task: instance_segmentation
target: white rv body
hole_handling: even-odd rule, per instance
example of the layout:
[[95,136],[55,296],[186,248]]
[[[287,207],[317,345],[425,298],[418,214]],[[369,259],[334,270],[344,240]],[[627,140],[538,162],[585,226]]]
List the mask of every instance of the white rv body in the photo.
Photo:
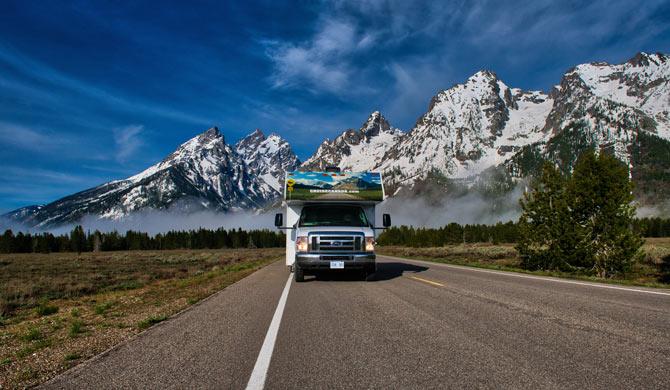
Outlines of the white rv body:
[[[286,231],[286,264],[293,273],[296,282],[303,282],[305,274],[317,275],[324,271],[340,272],[348,270],[360,272],[367,279],[376,272],[375,229],[382,229],[375,224],[375,208],[385,197],[381,172],[341,172],[337,170],[329,170],[325,172],[288,172],[284,183],[284,214],[278,213],[275,218],[275,226]],[[383,220],[384,228],[390,226],[390,216],[384,213]]]
[[[311,202],[296,202],[294,201],[289,204],[284,201],[286,221],[285,219],[286,227],[297,227],[298,220],[302,211],[303,206]],[[299,229],[295,228],[286,230],[286,265],[290,267],[294,265],[296,253],[296,238],[299,233]],[[371,225],[375,226],[375,204],[352,202],[341,202],[342,203],[358,205],[362,207]],[[373,229],[365,228],[356,228],[348,227],[347,230],[358,231],[376,236]],[[343,230],[340,228],[320,228],[321,231],[328,230]],[[340,202],[333,202],[333,204],[340,203]]]

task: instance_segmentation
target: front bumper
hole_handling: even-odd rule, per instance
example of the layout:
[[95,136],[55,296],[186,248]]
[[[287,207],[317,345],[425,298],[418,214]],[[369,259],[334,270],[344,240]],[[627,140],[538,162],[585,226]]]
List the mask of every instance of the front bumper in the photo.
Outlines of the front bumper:
[[330,269],[330,261],[344,261],[344,269],[365,269],[372,272],[375,268],[376,255],[374,253],[366,252],[364,253],[329,253],[325,254],[321,253],[296,253],[296,263],[302,270],[325,270]]

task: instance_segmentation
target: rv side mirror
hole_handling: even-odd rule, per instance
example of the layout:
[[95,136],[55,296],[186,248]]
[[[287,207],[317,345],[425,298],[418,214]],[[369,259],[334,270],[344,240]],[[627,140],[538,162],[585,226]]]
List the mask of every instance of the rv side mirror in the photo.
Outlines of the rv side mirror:
[[383,214],[383,225],[386,229],[387,228],[391,226],[391,218],[390,214]]
[[277,213],[275,216],[275,217],[274,225],[277,227],[282,227],[283,223],[283,214],[281,213]]

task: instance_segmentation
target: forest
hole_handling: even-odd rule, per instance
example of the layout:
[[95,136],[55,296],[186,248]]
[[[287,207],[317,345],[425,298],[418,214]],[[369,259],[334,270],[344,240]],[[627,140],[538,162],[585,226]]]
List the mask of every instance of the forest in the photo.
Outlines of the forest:
[[260,248],[281,247],[285,246],[285,235],[281,232],[277,232],[269,230],[250,230],[234,229],[228,230],[221,228],[215,230],[203,229],[184,231],[172,231],[162,234],[151,235],[147,233],[129,230],[123,234],[116,232],[87,232],[80,226],[76,226],[69,234],[55,235],[51,233],[27,234],[20,232],[15,234],[10,230],[6,230],[0,238],[0,253],[28,253],[75,252],[143,250],[198,249],[245,248]]
[[[114,232],[88,232],[78,225],[69,234],[55,235],[51,233],[15,233],[8,229],[0,237],[0,253],[33,253],[144,250],[194,249],[255,248],[283,247],[285,243],[285,234],[269,230],[215,229],[203,229],[184,231],[173,231],[155,235],[131,230],[124,233]],[[392,227],[384,231],[378,238],[378,244],[417,247],[432,247],[463,243],[515,243],[519,240],[518,223],[510,221],[505,223],[500,222],[494,225],[451,223],[440,228],[417,228],[409,226]],[[633,220],[633,230],[644,237],[670,237],[670,219],[658,218],[643,218]]]

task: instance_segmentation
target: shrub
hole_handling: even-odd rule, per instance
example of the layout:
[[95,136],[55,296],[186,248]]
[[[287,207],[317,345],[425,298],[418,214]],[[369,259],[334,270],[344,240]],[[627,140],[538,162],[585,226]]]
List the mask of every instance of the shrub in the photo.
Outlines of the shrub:
[[148,328],[167,319],[167,315],[162,315],[158,316],[152,316],[146,319],[139,322],[138,325],[139,329],[143,330]]
[[84,324],[83,321],[79,320],[74,320],[71,324],[69,332],[69,336],[71,337],[75,337],[82,333],[83,333],[83,328]]
[[96,314],[101,315],[103,314],[113,306],[113,303],[111,302],[104,302],[106,303],[101,303],[103,304],[96,305],[94,310]]
[[57,306],[49,305],[45,302],[44,302],[42,303],[41,303],[37,306],[36,311],[39,316],[45,316],[57,313],[59,309]]
[[64,356],[64,360],[67,361],[71,361],[76,360],[81,358],[81,355],[77,353],[69,353]]
[[39,340],[43,338],[43,336],[39,329],[35,327],[33,327],[29,329],[27,333],[22,336],[23,341],[34,341]]
[[668,255],[664,257],[663,256],[662,261],[660,267],[661,274],[660,281],[664,283],[670,283],[670,255]]

